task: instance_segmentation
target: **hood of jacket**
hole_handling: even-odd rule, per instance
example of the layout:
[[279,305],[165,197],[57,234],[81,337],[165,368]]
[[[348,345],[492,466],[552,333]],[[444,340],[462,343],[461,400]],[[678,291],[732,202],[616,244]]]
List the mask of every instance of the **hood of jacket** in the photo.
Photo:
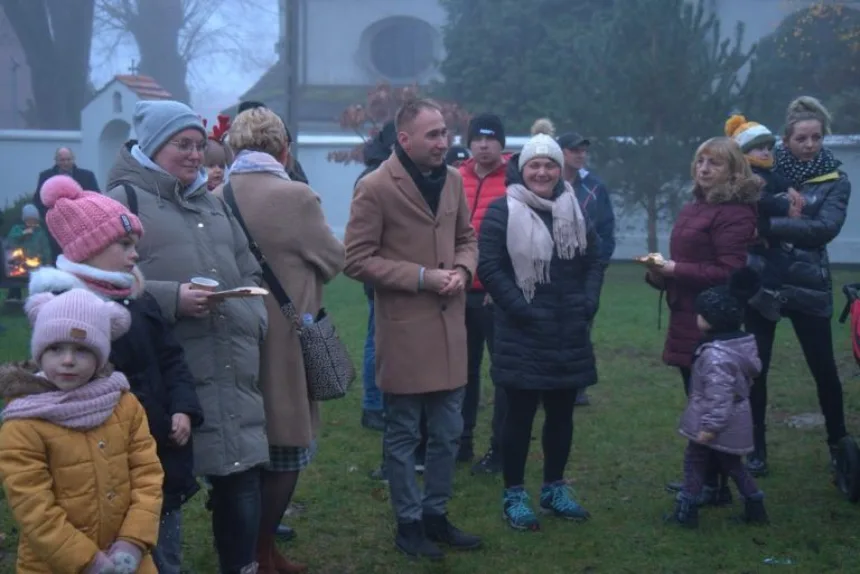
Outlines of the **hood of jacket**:
[[755,378],[760,374],[762,366],[759,357],[756,341],[754,335],[740,334],[736,336],[730,336],[713,339],[703,343],[697,354],[704,352],[709,347],[716,351],[732,357],[733,361],[740,366],[742,373],[751,379]]
[[761,177],[754,175],[752,177],[730,182],[716,186],[704,193],[699,187],[694,185],[693,192],[694,196],[708,204],[719,204],[730,203],[753,204],[757,203],[761,195],[765,182]]
[[25,362],[10,363],[0,366],[0,396],[7,400],[17,397],[54,391],[58,390],[46,378],[37,375],[40,369],[34,361],[23,361]]
[[[138,189],[152,193],[158,197],[160,201],[164,200],[179,203],[181,196],[188,198],[208,193],[205,172],[202,168],[195,182],[188,186],[183,185],[177,178],[161,169],[148,159],[139,160],[133,152],[136,143],[129,142],[121,148],[118,156],[108,175],[107,189],[111,189],[126,183]],[[149,161],[150,165],[145,165],[140,161]]]

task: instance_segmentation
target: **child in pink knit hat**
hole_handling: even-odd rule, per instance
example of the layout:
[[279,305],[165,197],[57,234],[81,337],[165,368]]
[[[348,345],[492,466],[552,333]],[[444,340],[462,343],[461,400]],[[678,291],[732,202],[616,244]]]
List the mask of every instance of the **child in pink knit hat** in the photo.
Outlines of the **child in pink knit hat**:
[[131,326],[128,332],[113,343],[109,361],[129,378],[132,392],[143,402],[150,431],[157,444],[159,459],[164,470],[162,515],[158,542],[151,553],[160,572],[178,572],[181,566],[181,508],[200,488],[195,478],[192,429],[202,424],[203,416],[195,388],[195,382],[185,360],[184,352],[173,334],[173,327],[164,318],[156,299],[146,292],[144,280],[136,265],[138,257],[136,245],[144,231],[140,220],[120,203],[104,195],[85,191],[70,177],[55,176],[45,182],[40,193],[47,210],[46,217],[47,226],[64,251],[57,259],[56,268],[46,267],[31,273],[29,294],[65,292],[75,288],[85,288],[105,299],[120,302],[131,315]]
[[47,292],[29,297],[25,309],[32,325],[31,352],[34,366],[11,365],[0,368],[0,393],[7,402],[0,431],[0,475],[13,514],[22,531],[17,552],[17,572],[50,571],[70,571],[94,574],[156,572],[149,551],[157,541],[163,474],[142,405],[129,390],[128,379],[108,365],[112,341],[129,331],[131,316],[121,305],[105,300],[86,290],[74,289],[58,296]]

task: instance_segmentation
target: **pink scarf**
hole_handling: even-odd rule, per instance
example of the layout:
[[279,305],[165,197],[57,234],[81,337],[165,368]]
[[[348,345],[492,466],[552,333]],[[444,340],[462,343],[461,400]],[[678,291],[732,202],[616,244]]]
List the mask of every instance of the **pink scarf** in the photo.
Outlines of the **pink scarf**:
[[[82,386],[69,391],[52,391],[16,398],[9,402],[2,414],[3,420],[18,419],[41,419],[65,428],[80,430],[88,430],[100,426],[111,416],[123,393],[129,390],[129,384],[125,376],[117,371],[106,377],[93,380]],[[41,372],[37,376],[45,376]]]

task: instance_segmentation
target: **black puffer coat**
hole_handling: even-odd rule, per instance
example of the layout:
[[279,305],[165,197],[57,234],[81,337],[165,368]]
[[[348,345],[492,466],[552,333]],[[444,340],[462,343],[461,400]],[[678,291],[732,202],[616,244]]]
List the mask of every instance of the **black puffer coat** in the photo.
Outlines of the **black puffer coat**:
[[[194,471],[193,438],[182,447],[170,441],[173,414],[182,413],[188,415],[193,430],[203,423],[203,413],[195,389],[195,381],[186,362],[183,348],[178,343],[155,298],[145,292],[135,299],[118,299],[117,303],[124,305],[131,315],[131,325],[129,331],[112,343],[109,360],[116,370],[123,372],[128,379],[132,392],[142,404],[147,416],[150,432],[156,442],[158,456],[164,471],[162,512],[169,512],[178,508],[199,490]],[[33,273],[29,286],[30,294],[45,292],[60,294],[74,288],[89,289],[85,283],[70,273],[50,267],[44,267]]]
[[[585,387],[597,383],[595,359],[589,335],[589,323],[597,311],[605,267],[600,263],[598,238],[592,227],[588,229],[586,253],[571,260],[563,260],[554,255],[550,268],[550,283],[537,285],[534,299],[529,304],[516,284],[512,264],[507,249],[508,206],[506,196],[490,204],[483,220],[479,240],[478,274],[495,304],[495,341],[491,370],[494,383],[499,386],[529,390],[559,390]],[[516,155],[509,164],[508,185],[520,179]],[[552,225],[551,213],[539,212],[541,218],[550,230]],[[561,182],[557,194],[564,188]]]
[[833,312],[832,280],[827,249],[827,245],[839,235],[846,218],[847,208],[851,193],[851,185],[846,174],[840,171],[803,184],[799,191],[806,201],[801,218],[773,217],[768,220],[766,235],[781,242],[787,249],[791,262],[786,273],[782,294],[785,298],[784,308],[818,317],[831,317]]

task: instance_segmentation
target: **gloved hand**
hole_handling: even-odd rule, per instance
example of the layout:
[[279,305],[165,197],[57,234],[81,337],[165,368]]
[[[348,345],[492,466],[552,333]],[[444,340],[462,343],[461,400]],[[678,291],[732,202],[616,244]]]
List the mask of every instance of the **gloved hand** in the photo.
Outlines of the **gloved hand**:
[[120,540],[112,545],[108,552],[108,556],[114,565],[114,572],[117,574],[132,574],[136,573],[140,565],[142,555],[142,551],[136,546],[128,542]]
[[89,566],[85,571],[85,574],[116,574],[117,572],[113,561],[103,552],[99,552]]

